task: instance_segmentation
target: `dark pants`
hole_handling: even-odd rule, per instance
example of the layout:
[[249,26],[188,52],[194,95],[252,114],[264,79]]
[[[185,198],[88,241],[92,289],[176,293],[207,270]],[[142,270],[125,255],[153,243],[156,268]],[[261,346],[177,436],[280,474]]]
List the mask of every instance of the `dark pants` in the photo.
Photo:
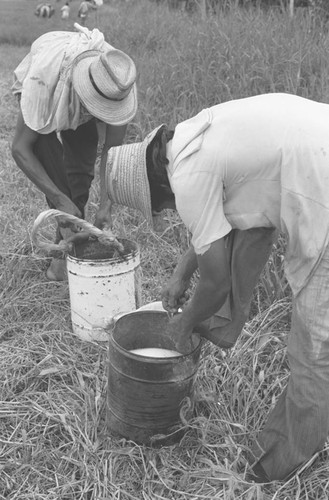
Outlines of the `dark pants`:
[[[89,195],[89,191],[94,175],[94,167],[97,155],[98,135],[95,120],[91,120],[80,126],[75,130],[66,130],[61,132],[61,142],[58,138],[55,132],[45,135],[40,135],[33,151],[43,166],[48,175],[62,193],[68,196],[76,205],[84,217],[84,211]],[[47,202],[50,208],[57,208],[50,202],[47,198]]]

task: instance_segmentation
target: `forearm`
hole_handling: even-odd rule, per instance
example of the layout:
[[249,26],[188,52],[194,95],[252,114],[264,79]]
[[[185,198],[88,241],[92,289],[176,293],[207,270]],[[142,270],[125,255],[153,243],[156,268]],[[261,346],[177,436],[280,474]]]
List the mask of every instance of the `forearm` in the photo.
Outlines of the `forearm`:
[[107,165],[108,151],[111,147],[119,146],[122,144],[126,130],[126,125],[122,126],[116,126],[106,125],[105,134],[105,139],[101,155],[100,166],[100,201],[98,210],[96,214],[95,225],[102,229],[106,229],[112,227],[111,210],[111,206],[112,204],[108,194],[106,174]]
[[100,206],[103,207],[107,205],[108,205],[109,209],[111,207],[111,203],[108,196],[107,192],[106,181],[106,170],[107,154],[108,152],[106,147],[104,146],[102,151],[100,163]]
[[194,249],[192,245],[190,246],[183,256],[181,258],[174,272],[172,277],[187,283],[191,278],[198,267],[197,258]]
[[219,288],[215,288],[212,283],[200,280],[197,286],[193,297],[183,309],[181,321],[182,320],[183,329],[186,333],[192,331],[195,326],[213,315],[221,308],[225,301],[229,292],[228,287]]
[[24,121],[21,110],[19,110],[15,132],[12,145],[12,155],[18,166],[25,174],[46,196],[51,203],[57,208],[61,209],[65,206],[65,211],[77,215],[78,210],[68,197],[62,193],[48,175],[42,164],[34,153],[34,149],[40,135],[28,127]]
[[200,278],[191,301],[183,308],[182,317],[182,331],[187,334],[191,332],[196,325],[209,318],[222,307],[231,289],[231,278],[229,268],[229,264],[224,237],[212,243],[207,251],[202,254],[196,256],[200,274]]
[[24,173],[45,195],[55,207],[59,206],[67,200],[67,196],[63,194],[50,178],[36,156],[30,151],[19,150],[15,149],[13,152],[13,156],[18,166]]
[[105,140],[101,155],[100,168],[100,206],[104,207],[108,206],[110,209],[111,203],[108,197],[107,191],[106,178],[106,168],[107,162],[108,152],[110,148],[122,145],[125,135],[127,126],[116,126],[106,125],[105,136]]

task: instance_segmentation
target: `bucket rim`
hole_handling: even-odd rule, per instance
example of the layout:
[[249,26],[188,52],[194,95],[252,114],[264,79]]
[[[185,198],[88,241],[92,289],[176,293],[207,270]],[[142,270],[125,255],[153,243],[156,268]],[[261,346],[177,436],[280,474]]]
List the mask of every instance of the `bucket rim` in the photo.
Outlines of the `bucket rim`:
[[93,262],[98,262],[102,263],[107,262],[117,263],[115,262],[121,263],[126,261],[132,258],[139,256],[140,252],[139,246],[137,242],[133,240],[126,238],[118,238],[118,241],[122,242],[123,241],[131,243],[134,248],[123,257],[119,256],[115,257],[101,258],[96,259],[90,258],[85,258],[77,257],[68,252],[67,256],[67,260],[71,260],[77,262],[84,262],[88,263]]
[[[119,352],[126,354],[130,357],[136,360],[142,358],[144,362],[154,363],[155,362],[170,363],[174,362],[183,358],[187,359],[196,353],[202,346],[202,337],[199,335],[196,347],[188,353],[184,354],[181,352],[179,356],[165,357],[156,357],[156,358],[133,353],[127,349],[121,346],[114,338],[114,332],[116,324],[123,318],[134,315],[145,315],[152,314],[164,316],[169,314],[166,311],[146,309],[147,310],[134,311],[121,315],[115,323],[113,327],[110,332],[109,338],[113,343]],[[198,333],[194,332],[196,334]]]

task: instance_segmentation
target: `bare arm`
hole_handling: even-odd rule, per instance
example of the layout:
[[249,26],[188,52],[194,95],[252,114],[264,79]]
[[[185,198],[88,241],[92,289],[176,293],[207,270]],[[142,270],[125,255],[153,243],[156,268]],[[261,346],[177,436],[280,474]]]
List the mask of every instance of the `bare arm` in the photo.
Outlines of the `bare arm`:
[[76,216],[80,217],[81,213],[72,201],[66,195],[62,193],[50,178],[42,165],[34,153],[34,146],[38,138],[39,134],[31,129],[25,124],[21,111],[19,111],[12,147],[12,155],[18,166],[25,174],[47,197],[57,209]]
[[162,299],[163,307],[170,312],[177,312],[178,308],[186,301],[184,295],[189,286],[191,278],[198,267],[198,261],[192,244],[181,258],[173,274],[166,285],[163,287],[161,295]]
[[183,330],[186,332],[191,332],[194,326],[208,318],[221,308],[231,288],[231,283],[228,258],[224,238],[222,238],[212,243],[209,249],[202,255],[197,255],[197,260],[200,273],[200,278],[194,294],[191,300],[184,309],[182,315]]
[[222,307],[229,292],[231,287],[231,283],[229,265],[224,239],[222,238],[212,243],[209,249],[202,255],[196,256],[200,273],[200,278],[194,294],[189,303],[183,308],[183,312],[173,317],[171,321],[170,334],[175,341],[179,351],[184,352],[188,350],[189,340],[194,327],[211,316]]
[[106,125],[105,140],[101,155],[100,166],[100,204],[99,209],[96,215],[96,219],[95,226],[102,228],[111,226],[111,203],[108,197],[106,185],[106,166],[108,151],[111,147],[120,146],[123,142],[126,133],[127,125],[120,126]]

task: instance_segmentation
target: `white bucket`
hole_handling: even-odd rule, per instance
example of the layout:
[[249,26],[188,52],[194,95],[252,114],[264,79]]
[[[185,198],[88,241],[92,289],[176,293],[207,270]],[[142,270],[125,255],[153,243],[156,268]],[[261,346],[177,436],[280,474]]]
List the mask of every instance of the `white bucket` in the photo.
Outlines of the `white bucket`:
[[72,328],[74,333],[84,340],[108,341],[109,333],[105,330],[112,324],[114,316],[120,313],[132,311],[138,308],[141,303],[141,281],[140,258],[138,246],[130,240],[120,239],[125,248],[124,259],[120,256],[112,256],[114,251],[97,242],[88,242],[87,246],[80,245],[75,251],[76,255],[67,255],[67,265],[71,312]]

